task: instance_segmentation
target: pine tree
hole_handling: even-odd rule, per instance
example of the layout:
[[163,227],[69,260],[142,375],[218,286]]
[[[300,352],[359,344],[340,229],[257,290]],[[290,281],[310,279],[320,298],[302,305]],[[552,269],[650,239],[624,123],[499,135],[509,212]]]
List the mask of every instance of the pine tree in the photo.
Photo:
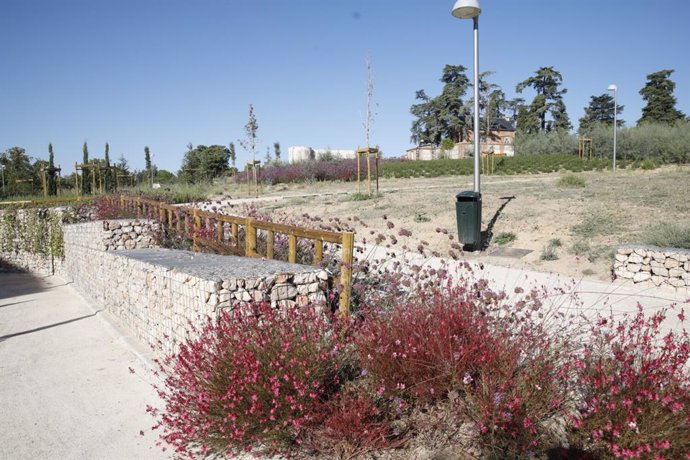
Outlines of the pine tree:
[[276,162],[278,163],[280,162],[281,152],[280,146],[279,142],[274,142],[274,157]]
[[230,142],[232,143],[229,143],[229,156],[232,163],[233,168],[236,169],[236,152],[234,143]]
[[[535,75],[518,84],[516,90],[519,94],[527,87],[533,88],[537,93],[529,107],[518,113],[518,129],[523,132],[532,133],[537,131],[568,130],[572,127],[563,100],[563,96],[568,89],[558,89],[562,82],[562,75],[552,67],[541,67],[536,71]],[[535,117],[538,121],[538,126],[533,125]],[[547,115],[551,115],[551,120],[547,120]]]
[[106,193],[112,192],[114,183],[112,179],[112,173],[109,156],[109,144],[110,143],[106,142],[105,147],[105,156],[104,160],[105,164],[105,170],[104,185]]
[[145,146],[144,150],[145,154],[145,166],[146,172],[150,180],[151,186],[152,188],[153,184],[153,173],[151,160],[150,151],[148,146]]
[[89,162],[89,155],[87,143],[88,142],[84,142],[83,147],[83,161],[84,169],[82,169],[82,174],[81,193],[84,195],[91,193],[91,180],[90,171],[86,167]]
[[57,184],[55,175],[56,171],[54,164],[54,155],[52,143],[49,143],[48,149],[49,155],[48,166],[47,171],[47,182],[48,194],[52,196],[57,195]]
[[469,80],[465,74],[466,68],[462,66],[446,65],[443,70],[443,74],[441,80],[444,84],[441,95],[431,99],[423,90],[417,91],[415,98],[419,102],[411,106],[410,111],[415,118],[411,130],[411,141],[417,145],[429,144],[440,145],[443,140],[447,138],[455,142],[459,142],[465,139],[471,126],[469,105],[463,102],[463,98],[470,84]]
[[676,85],[669,77],[675,70],[663,70],[647,75],[647,82],[644,88],[641,89],[639,93],[647,103],[642,112],[642,117],[638,120],[638,124],[652,122],[666,124],[672,124],[676,121],[684,118],[686,116],[675,107],[676,103],[676,98],[672,95]]
[[[585,112],[583,117],[579,121],[579,133],[583,134],[587,132],[597,124],[612,126],[614,121],[614,99],[612,95],[605,93],[599,96],[592,96],[588,107],[585,107]],[[618,114],[622,113],[624,106],[618,104],[617,109]],[[618,117],[617,124],[619,127],[623,125],[624,121]]]

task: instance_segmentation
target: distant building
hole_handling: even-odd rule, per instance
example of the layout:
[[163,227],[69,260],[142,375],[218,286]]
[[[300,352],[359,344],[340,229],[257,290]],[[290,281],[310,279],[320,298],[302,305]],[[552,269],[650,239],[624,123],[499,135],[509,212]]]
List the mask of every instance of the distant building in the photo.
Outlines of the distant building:
[[[514,156],[514,148],[515,128],[513,122],[507,119],[497,119],[492,122],[490,134],[489,138],[483,137],[480,140],[480,151],[483,155],[492,151],[495,155],[506,156]],[[473,154],[474,149],[473,132],[470,132],[468,137],[465,141],[458,143],[451,149],[443,151],[440,146],[430,145],[425,145],[411,148],[406,151],[405,158],[411,160],[430,160],[444,158],[452,158],[457,159],[464,158]]]
[[288,162],[293,163],[307,161],[313,161],[326,158],[341,159],[352,159],[356,158],[356,154],[355,150],[322,148],[323,149],[314,149],[310,147],[302,146],[293,146],[288,148]]

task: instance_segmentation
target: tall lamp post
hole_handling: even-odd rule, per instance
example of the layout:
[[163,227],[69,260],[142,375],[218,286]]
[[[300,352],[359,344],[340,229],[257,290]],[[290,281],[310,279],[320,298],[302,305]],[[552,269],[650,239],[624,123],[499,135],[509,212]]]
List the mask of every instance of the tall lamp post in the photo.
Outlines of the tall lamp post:
[[614,116],[613,137],[613,172],[616,173],[616,160],[617,138],[617,87],[614,83],[608,86],[608,91],[613,91],[614,101]]
[[460,19],[473,19],[474,41],[474,74],[473,78],[474,94],[474,191],[480,194],[480,178],[479,174],[480,160],[479,110],[479,98],[478,45],[478,18],[481,12],[479,5],[478,0],[457,0],[452,11],[453,16]]
[[481,249],[481,211],[480,168],[480,136],[479,113],[479,79],[478,62],[479,58],[478,45],[478,18],[481,12],[478,0],[456,0],[452,10],[452,16],[461,19],[473,19],[474,43],[474,76],[473,80],[474,92],[474,183],[473,192],[462,192],[457,195],[456,207],[459,241],[470,246],[474,249]]

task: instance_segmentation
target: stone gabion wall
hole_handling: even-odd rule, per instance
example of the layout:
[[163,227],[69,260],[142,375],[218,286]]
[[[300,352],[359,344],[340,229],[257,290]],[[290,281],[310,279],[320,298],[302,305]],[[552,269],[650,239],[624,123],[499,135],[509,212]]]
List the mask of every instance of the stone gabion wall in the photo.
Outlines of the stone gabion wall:
[[650,283],[656,286],[671,286],[675,288],[683,288],[687,289],[690,284],[690,250],[663,248],[645,245],[625,245],[619,247],[615,255],[614,268],[614,273],[617,278],[628,279],[635,283]]
[[[42,275],[63,274],[63,256],[51,253],[55,251],[50,246],[50,230],[60,231],[60,223],[55,227],[46,221],[60,222],[66,214],[72,214],[72,218],[78,218],[75,209],[70,207],[60,207],[50,209],[18,209],[14,211],[0,209],[0,219],[5,219],[6,213],[11,212],[15,220],[8,227],[4,228],[8,223],[0,221],[0,272],[11,272],[16,271],[37,273]],[[43,216],[39,219],[45,224],[45,228],[35,229],[27,228],[27,221],[31,221],[31,214],[35,217],[38,212]],[[41,234],[32,235],[32,239],[41,241],[29,242],[24,232],[37,232]]]
[[53,275],[64,276],[64,258],[62,257],[40,254],[36,254],[25,251],[17,250],[11,251],[0,251],[0,272],[29,272],[44,275]]
[[119,250],[157,247],[156,239],[159,229],[159,224],[153,221],[141,220],[113,220],[109,221],[97,221],[63,226],[63,232],[65,243],[65,256],[68,257],[69,252],[79,247],[99,251],[112,251]]
[[[114,222],[95,222],[68,226],[65,230],[66,271],[77,289],[98,307],[106,309],[142,342],[169,352],[175,349],[175,345],[186,337],[191,324],[198,325],[224,308],[233,308],[251,301],[267,301],[276,306],[298,306],[313,302],[325,302],[330,282],[329,274],[324,269],[275,261],[231,256],[222,256],[156,248],[138,248],[151,243],[130,234],[144,235],[147,223],[118,221]],[[122,249],[134,245],[137,249]]]

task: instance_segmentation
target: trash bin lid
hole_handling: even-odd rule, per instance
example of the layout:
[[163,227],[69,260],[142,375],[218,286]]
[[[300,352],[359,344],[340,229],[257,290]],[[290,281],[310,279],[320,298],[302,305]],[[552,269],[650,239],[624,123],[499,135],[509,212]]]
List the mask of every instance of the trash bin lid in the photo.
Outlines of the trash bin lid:
[[461,192],[460,192],[456,195],[457,201],[477,201],[481,199],[481,194],[480,192],[470,191],[463,191]]

